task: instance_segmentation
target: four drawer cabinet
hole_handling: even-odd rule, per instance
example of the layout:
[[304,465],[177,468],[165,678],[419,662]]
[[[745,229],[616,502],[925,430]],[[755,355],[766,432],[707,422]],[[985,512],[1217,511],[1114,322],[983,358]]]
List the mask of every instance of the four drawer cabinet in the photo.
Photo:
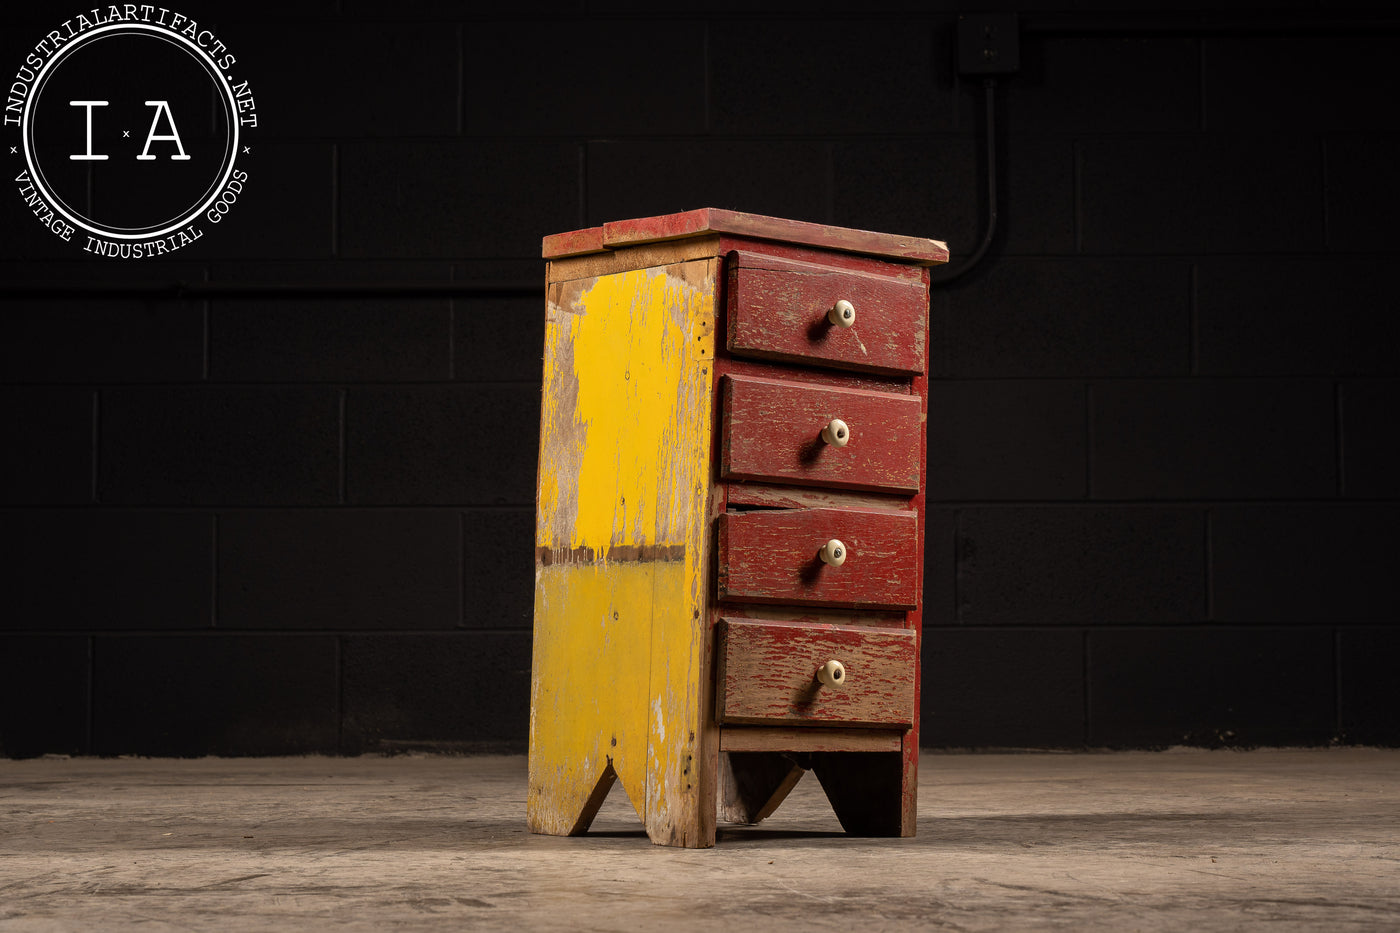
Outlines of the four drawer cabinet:
[[862,835],[912,835],[915,830],[924,520],[928,266],[948,260],[944,243],[706,208],[547,236],[547,293],[537,510],[528,820],[535,833],[583,834],[615,781],[620,780],[655,844],[713,846],[717,819],[752,824],[770,815],[805,772],[814,771],[845,830]]

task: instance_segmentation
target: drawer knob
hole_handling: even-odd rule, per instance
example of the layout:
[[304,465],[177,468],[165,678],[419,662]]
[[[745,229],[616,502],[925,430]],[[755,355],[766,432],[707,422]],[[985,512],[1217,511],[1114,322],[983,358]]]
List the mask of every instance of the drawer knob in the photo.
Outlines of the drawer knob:
[[827,318],[830,323],[842,328],[849,328],[855,323],[855,310],[851,302],[842,299],[837,301],[827,313]]
[[837,447],[843,447],[848,444],[850,437],[850,429],[842,419],[833,419],[822,429],[820,437],[824,443]]
[[818,555],[821,561],[833,567],[838,567],[845,563],[848,551],[843,542],[838,539],[832,539],[820,548]]
[[841,688],[845,686],[846,680],[846,674],[844,666],[840,661],[832,659],[828,661],[818,669],[816,676],[819,682],[825,686],[833,688]]

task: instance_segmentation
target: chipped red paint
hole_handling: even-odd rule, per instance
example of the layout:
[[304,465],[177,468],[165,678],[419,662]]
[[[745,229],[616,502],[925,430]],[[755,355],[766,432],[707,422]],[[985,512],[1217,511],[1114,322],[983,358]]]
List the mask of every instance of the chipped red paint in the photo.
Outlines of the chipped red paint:
[[[789,622],[759,622],[725,617],[720,626],[719,714],[723,723],[768,722],[906,726],[913,723],[914,677],[917,656],[915,633],[909,630],[862,628]],[[846,685],[840,688],[825,687],[816,680],[816,670],[833,658],[846,666]]]
[[[949,256],[946,244],[936,240],[859,230],[713,208],[703,208],[686,212],[605,223],[603,227],[546,237],[543,242],[543,258],[552,259],[598,251],[592,246],[594,230],[600,230],[600,248],[611,249],[716,233],[790,243],[860,254],[894,257],[920,265],[945,264]],[[588,238],[571,239],[571,233],[588,232]]]
[[[920,277],[903,268],[899,276],[877,275],[738,251],[728,257],[727,348],[735,354],[870,372],[910,374],[922,371],[926,338],[927,290]],[[856,322],[847,329],[832,324],[825,315],[841,299],[853,301]]]
[[[793,384],[778,380],[732,375],[723,380],[721,475],[726,478],[746,480],[774,480],[787,483],[855,489],[917,491],[919,487],[918,437],[922,434],[922,401],[916,396]],[[837,448],[821,441],[821,430],[835,417],[845,421],[851,433],[848,445]]]
[[[798,509],[728,513],[720,516],[718,539],[718,590],[721,600],[848,607],[913,608],[918,604],[918,521],[915,513],[849,509]],[[826,566],[816,552],[833,537],[844,542],[850,555],[840,567]]]

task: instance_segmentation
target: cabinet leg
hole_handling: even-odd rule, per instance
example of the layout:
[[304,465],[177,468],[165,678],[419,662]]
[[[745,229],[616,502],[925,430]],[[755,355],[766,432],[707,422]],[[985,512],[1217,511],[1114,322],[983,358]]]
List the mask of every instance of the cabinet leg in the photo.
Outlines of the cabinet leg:
[[780,753],[766,752],[737,752],[720,754],[720,817],[728,822],[755,824],[772,814],[802,777],[804,769],[788,757]]
[[901,752],[813,753],[813,768],[842,826],[849,834],[861,836],[913,836],[915,829],[914,792],[917,780],[916,765],[906,767],[907,757]]
[[537,780],[531,774],[527,802],[527,821],[530,832],[553,835],[580,835],[585,834],[618,777],[610,760],[601,773],[592,779],[572,780]]

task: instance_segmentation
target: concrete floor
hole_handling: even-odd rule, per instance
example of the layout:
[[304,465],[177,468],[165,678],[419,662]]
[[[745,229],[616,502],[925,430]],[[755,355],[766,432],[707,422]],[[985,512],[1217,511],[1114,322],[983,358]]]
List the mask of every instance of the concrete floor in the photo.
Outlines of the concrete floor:
[[617,787],[587,838],[532,837],[523,827],[523,757],[0,761],[0,930],[298,930],[466,929],[479,930],[785,929],[1116,930],[1400,930],[1400,751],[1337,750],[1046,755],[927,755],[921,763],[919,836],[905,841],[845,838],[811,775],[766,824],[722,829],[719,847],[702,852],[651,847]]

